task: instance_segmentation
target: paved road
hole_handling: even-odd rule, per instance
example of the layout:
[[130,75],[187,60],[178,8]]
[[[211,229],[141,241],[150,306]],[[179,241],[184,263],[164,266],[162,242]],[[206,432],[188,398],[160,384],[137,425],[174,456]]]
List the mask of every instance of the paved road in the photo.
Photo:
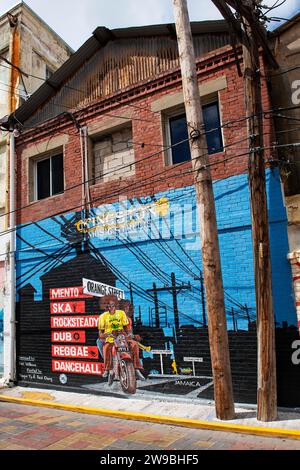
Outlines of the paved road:
[[81,449],[90,450],[136,450],[140,449],[149,450],[219,450],[251,450],[255,449],[278,450],[300,450],[300,441],[292,440],[267,438],[234,434],[225,432],[205,431],[172,426],[146,423],[104,417],[14,404],[0,403],[0,450],[77,450]]

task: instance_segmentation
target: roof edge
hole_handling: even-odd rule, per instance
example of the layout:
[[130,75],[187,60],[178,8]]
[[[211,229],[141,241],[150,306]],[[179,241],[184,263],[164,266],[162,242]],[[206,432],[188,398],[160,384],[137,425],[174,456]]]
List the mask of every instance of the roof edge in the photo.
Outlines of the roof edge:
[[[156,35],[162,35],[166,34],[170,35],[170,28],[176,32],[175,23],[162,23],[158,24],[139,26],[132,26],[125,28],[117,28],[109,30],[118,38],[125,37],[129,38],[134,37],[141,33],[148,33],[149,35],[152,33]],[[211,33],[220,32],[228,32],[229,30],[227,21],[223,19],[217,20],[194,21],[190,22],[192,31],[192,33],[197,34],[203,33],[204,34],[211,32]]]
[[[111,30],[105,27],[101,26],[95,29],[92,36],[84,42],[82,46],[58,69],[54,73],[49,79],[40,86],[26,102],[13,113],[23,124],[32,113],[32,109],[36,110],[55,94],[54,88],[59,89],[75,71],[99,49],[104,46],[111,40],[139,37],[145,33],[146,36],[157,36],[170,35],[170,27],[175,24],[166,23],[164,24],[118,29]],[[214,21],[193,22],[191,23],[193,35],[223,32],[228,32],[228,23],[224,20],[212,20]]]
[[16,4],[8,10],[2,14],[0,16],[0,21],[7,16],[8,13],[12,13],[11,14],[16,10],[22,7],[23,3],[23,1],[19,2],[16,2]]

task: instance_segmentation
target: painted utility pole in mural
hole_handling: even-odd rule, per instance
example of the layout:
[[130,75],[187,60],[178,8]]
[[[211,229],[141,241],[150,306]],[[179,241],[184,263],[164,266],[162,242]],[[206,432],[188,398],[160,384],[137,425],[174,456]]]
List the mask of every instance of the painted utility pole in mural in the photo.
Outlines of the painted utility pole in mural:
[[171,278],[172,286],[166,286],[157,288],[155,282],[152,289],[147,289],[147,292],[150,292],[154,294],[155,312],[155,323],[158,328],[161,322],[160,321],[160,315],[158,303],[158,292],[169,292],[172,294],[174,314],[174,322],[176,333],[177,335],[179,331],[179,318],[177,298],[177,293],[186,290],[191,290],[191,285],[189,284],[176,285],[175,273],[171,273]]
[[182,74],[182,79],[187,122],[189,130],[191,156],[195,179],[201,238],[201,246],[208,315],[208,323],[213,376],[214,382],[216,414],[219,419],[234,419],[234,407],[230,361],[223,288],[214,196],[208,157],[208,150],[204,127],[202,110],[198,84],[194,48],[186,0],[173,0],[180,61]]

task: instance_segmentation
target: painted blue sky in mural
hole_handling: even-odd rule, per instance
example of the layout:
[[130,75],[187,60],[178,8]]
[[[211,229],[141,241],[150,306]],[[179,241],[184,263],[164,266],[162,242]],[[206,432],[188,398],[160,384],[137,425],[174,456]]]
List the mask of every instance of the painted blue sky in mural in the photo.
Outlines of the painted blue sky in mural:
[[[175,274],[177,285],[190,283],[191,287],[178,293],[179,325],[193,324],[200,327],[203,323],[203,317],[200,286],[201,266],[200,240],[194,188],[190,186],[139,199],[127,200],[93,209],[90,214],[74,213],[49,218],[19,228],[18,235],[17,285],[19,289],[30,283],[35,289],[35,300],[42,299],[41,276],[52,269],[76,257],[75,241],[88,239],[92,257],[100,257],[117,277],[116,286],[124,290],[128,299],[131,282],[135,303],[135,315],[141,312],[143,323],[148,324],[154,306],[152,294],[146,291],[153,288],[153,282],[158,288],[171,284],[171,273]],[[235,328],[233,316],[239,329],[248,329],[248,320],[255,320],[255,301],[252,247],[248,184],[246,174],[214,182],[226,308],[229,329]],[[286,321],[290,324],[296,324],[290,268],[285,256],[288,250],[286,230],[286,213],[283,205],[280,181],[277,171],[268,171],[267,176],[275,313],[277,322]],[[174,316],[171,292],[159,292],[160,309],[165,312],[166,326],[174,324]]]

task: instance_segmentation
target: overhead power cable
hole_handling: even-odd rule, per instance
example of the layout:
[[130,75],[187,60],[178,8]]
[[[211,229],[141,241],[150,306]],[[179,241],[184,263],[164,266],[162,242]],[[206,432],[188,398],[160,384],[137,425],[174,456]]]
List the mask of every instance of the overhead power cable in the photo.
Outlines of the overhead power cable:
[[[87,183],[95,182],[95,181],[103,179],[103,177],[115,174],[117,170],[120,171],[131,167],[144,162],[169,150],[170,150],[187,142],[192,139],[188,138],[190,139],[185,139],[177,143],[164,147],[162,150],[152,153],[132,162],[102,173],[98,176],[91,178],[85,180],[81,182],[71,186],[65,188],[64,193],[75,189],[81,187]],[[14,212],[18,212],[23,210],[28,207],[32,207],[42,201],[38,200],[31,203],[25,205],[12,211],[9,211],[0,215],[0,218],[8,215]],[[225,149],[232,147],[241,142],[248,141],[248,137],[247,137],[222,147]],[[172,166],[167,166],[165,170],[162,173],[172,170]],[[186,161],[178,164],[177,167],[186,164]]]
[[[130,184],[126,186],[122,187],[115,191],[109,194],[104,194],[90,201],[93,205],[96,202],[106,200],[111,197],[119,195],[125,192],[124,190],[148,186],[162,180],[161,179],[161,175],[171,170],[168,167],[166,170],[158,172],[145,180],[141,181],[137,181]],[[249,151],[232,156],[204,166],[205,168],[209,168],[213,167],[242,156],[246,156],[253,152],[253,149],[249,150]],[[173,179],[177,176],[183,176],[187,174],[192,174],[195,172],[199,171],[199,169],[195,170],[189,169],[184,172],[173,173],[164,177],[164,181],[168,179]],[[79,204],[70,208],[59,211],[50,215],[52,216],[64,214],[82,208],[82,204]],[[19,228],[12,228],[14,229],[9,229],[0,233],[0,237],[17,230]],[[20,227],[24,228],[31,225],[33,222],[29,222]],[[261,150],[269,148],[275,149],[276,145],[271,147],[261,148]],[[289,143],[280,147],[292,147]],[[158,181],[151,179],[159,175]],[[182,164],[178,164],[176,168],[183,164],[185,164],[188,162],[182,162]],[[197,158],[202,158],[203,154],[202,156]]]
[[[155,183],[161,181],[161,175],[171,170],[167,168],[164,170],[152,175],[145,180],[141,181],[136,181],[113,192],[109,194],[104,194],[90,201],[93,204],[101,200],[105,199],[122,194],[124,190],[136,188],[137,189],[142,186],[144,187]],[[229,157],[207,165],[204,167],[208,168],[219,165],[226,162],[234,159],[238,157],[249,155],[253,150],[248,151],[246,152],[234,155]],[[164,181],[168,179],[173,179],[180,175],[183,176],[187,174],[192,174],[200,170],[192,170],[191,168],[184,172],[173,173],[164,177]],[[77,205],[50,215],[54,216],[63,214],[82,208],[82,203]],[[17,228],[14,229],[9,229],[0,233],[0,237],[19,229]],[[20,226],[20,228],[24,228],[31,225],[34,222],[30,222]],[[176,165],[176,169],[181,166],[189,162],[185,161]],[[160,177],[156,180],[152,180],[156,176]],[[21,210],[25,208],[25,207],[16,210],[16,211]],[[290,144],[285,146],[290,147]],[[33,206],[33,203],[28,206]],[[202,158],[203,154],[202,156],[197,158]],[[276,146],[271,147],[275,148]]]
[[292,67],[291,68],[285,69],[280,72],[272,73],[274,74],[269,74],[268,77],[271,78],[283,75],[290,72],[300,69],[300,65],[296,65]]
[[[21,225],[12,230],[8,229],[7,231],[3,232],[0,233],[0,236],[8,234],[12,232],[12,231],[16,231],[28,228],[29,227],[36,224],[36,222],[29,222],[29,223]],[[49,242],[43,242],[39,244],[35,244],[35,246],[38,246],[44,248],[51,248],[51,249],[55,248],[55,245],[51,245],[47,244],[47,245],[44,244]],[[182,199],[186,198],[186,194],[182,194],[173,198],[172,197],[172,202]],[[213,180],[213,184],[216,184],[233,176],[231,176],[230,174],[230,176],[226,176],[223,178],[218,179],[214,181]],[[31,249],[24,249],[18,248],[18,253],[28,251]],[[7,251],[3,253],[0,253],[0,256],[4,256],[13,252]],[[55,217],[59,215],[61,215],[65,212],[61,212],[63,213],[52,214],[51,217]],[[244,168],[243,171],[247,171],[247,168]],[[71,211],[71,209],[66,211],[68,212],[67,213]],[[173,176],[172,174],[172,177],[176,177],[177,175]],[[60,244],[64,243],[62,240]],[[192,189],[191,191],[190,195],[191,193],[192,195]],[[169,178],[164,178],[167,179]]]
[[[135,162],[124,165],[116,170],[120,170],[125,168],[129,168],[137,164],[162,153],[175,147],[181,145],[191,139],[185,139],[177,143],[163,148],[163,149],[147,156],[145,156]],[[93,182],[98,179],[102,179],[105,176],[115,173],[116,169],[114,169],[107,172],[103,173],[97,177],[91,178],[84,181],[75,185],[65,188],[64,192],[72,190],[83,185],[87,183]],[[40,202],[39,200],[21,207],[15,210],[16,213],[28,207],[31,207]],[[247,136],[246,138],[240,140],[227,145],[222,147],[225,149],[234,146],[238,143],[248,140]],[[293,107],[283,108],[277,108],[280,109],[298,109],[300,106]],[[8,215],[12,212],[7,212],[0,215],[1,218]],[[271,113],[276,111],[274,110],[269,110],[268,112],[264,111],[265,116],[266,115]],[[206,132],[207,135],[210,132],[217,130],[217,128]],[[230,121],[226,124],[224,126],[234,122],[236,121]],[[225,161],[223,160],[218,163],[222,163]],[[167,171],[171,170],[168,166]],[[277,117],[282,117],[281,115]],[[187,162],[182,162],[183,164]]]
[[[148,119],[137,118],[128,116],[113,115],[109,113],[105,113],[107,116],[116,117],[127,120],[135,120],[143,122],[154,122]],[[152,111],[151,109],[130,103],[125,102],[123,106],[131,106],[137,109],[144,109],[148,111],[149,112],[156,113],[160,114],[160,111]],[[75,108],[70,106],[65,105],[62,103],[56,103],[52,100],[52,104],[61,108],[64,108],[69,109],[75,111]],[[51,79],[46,80],[45,78],[39,77],[34,75],[28,74],[28,76],[30,76],[34,78],[42,80],[44,82],[50,82],[51,84]],[[62,85],[62,88],[65,87],[72,89],[73,91],[77,91],[83,93],[83,90],[81,90],[77,89],[65,84],[66,85]],[[7,68],[11,68],[11,67],[4,64],[0,64],[0,66],[6,67]],[[117,101],[113,104],[121,104],[120,101]]]

